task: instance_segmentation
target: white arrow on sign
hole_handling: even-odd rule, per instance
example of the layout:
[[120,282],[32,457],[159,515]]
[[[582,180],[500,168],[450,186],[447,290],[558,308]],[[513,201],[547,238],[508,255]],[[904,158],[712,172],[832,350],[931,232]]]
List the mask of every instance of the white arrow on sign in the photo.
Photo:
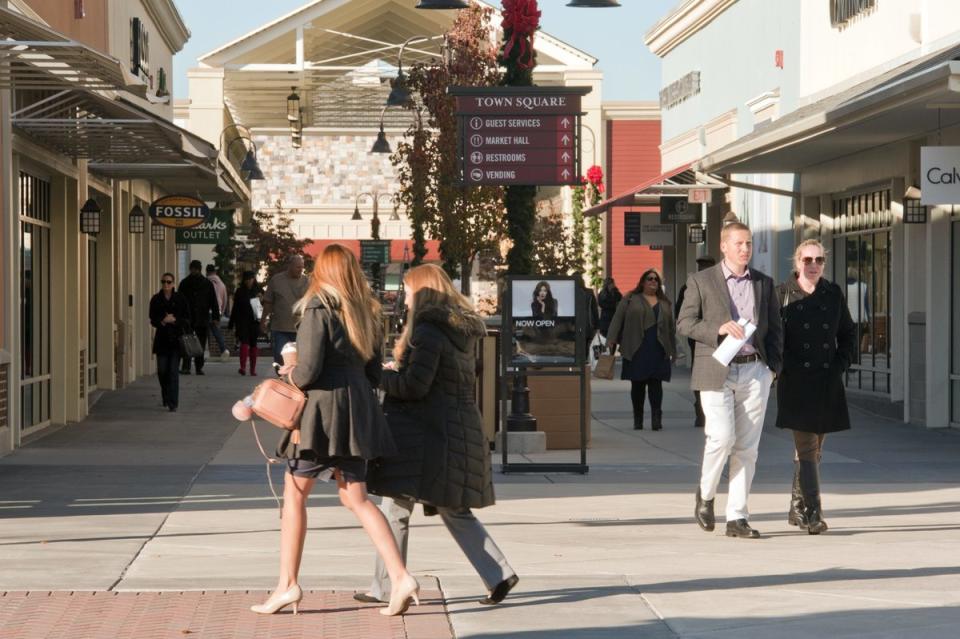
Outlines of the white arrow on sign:
[[571,138],[567,135],[565,133],[561,139],[562,144],[566,146],[570,144],[571,140]]
[[570,178],[571,173],[568,169],[564,169],[561,174],[562,176],[565,180]]
[[561,121],[561,126],[564,128],[569,128],[571,123],[569,119],[569,118],[564,117]]
[[570,154],[568,152],[564,152],[561,156],[561,159],[565,162],[569,162],[571,158]]

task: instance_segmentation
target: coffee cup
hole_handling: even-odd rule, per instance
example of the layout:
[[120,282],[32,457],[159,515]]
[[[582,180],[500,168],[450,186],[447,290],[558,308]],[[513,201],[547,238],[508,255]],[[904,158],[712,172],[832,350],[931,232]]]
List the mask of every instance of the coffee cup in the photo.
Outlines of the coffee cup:
[[289,342],[281,349],[281,355],[285,366],[295,366],[297,363],[297,347],[295,342]]

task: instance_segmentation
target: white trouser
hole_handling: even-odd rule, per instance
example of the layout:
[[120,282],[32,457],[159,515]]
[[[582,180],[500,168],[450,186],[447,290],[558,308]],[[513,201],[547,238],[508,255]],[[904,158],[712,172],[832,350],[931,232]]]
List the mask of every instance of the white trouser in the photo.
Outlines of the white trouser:
[[701,391],[700,396],[705,419],[705,444],[700,485],[701,497],[705,500],[714,499],[724,466],[729,456],[729,485],[725,520],[750,519],[747,503],[754,474],[759,443],[773,374],[761,360],[745,364],[731,364],[723,389],[719,391]]

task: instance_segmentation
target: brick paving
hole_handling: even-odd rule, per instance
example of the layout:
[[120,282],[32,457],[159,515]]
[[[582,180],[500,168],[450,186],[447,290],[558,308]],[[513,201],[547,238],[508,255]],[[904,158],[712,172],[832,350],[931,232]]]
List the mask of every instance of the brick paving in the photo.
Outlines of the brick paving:
[[438,590],[426,590],[421,593],[421,604],[401,617],[384,617],[378,613],[379,605],[362,604],[352,599],[354,591],[306,591],[297,616],[289,608],[272,615],[258,615],[249,611],[251,605],[262,602],[269,593],[262,591],[115,592],[111,591],[74,592],[12,591],[0,593],[0,637],[7,639],[164,639],[187,637],[201,639],[273,639],[277,638],[354,639],[453,639],[443,598]]

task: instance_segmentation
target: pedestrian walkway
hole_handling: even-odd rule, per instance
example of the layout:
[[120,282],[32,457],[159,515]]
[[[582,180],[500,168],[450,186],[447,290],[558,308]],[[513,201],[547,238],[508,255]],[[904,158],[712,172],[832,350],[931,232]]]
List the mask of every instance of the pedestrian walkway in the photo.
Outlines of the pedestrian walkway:
[[[663,432],[633,431],[626,382],[594,380],[592,444],[587,475],[496,474],[498,505],[478,513],[522,578],[516,591],[500,607],[479,606],[484,588],[438,520],[414,513],[408,566],[430,592],[429,601],[402,620],[388,620],[390,630],[359,630],[376,613],[350,598],[369,584],[374,550],[350,513],[339,505],[334,485],[318,485],[313,497],[301,580],[311,603],[295,628],[293,614],[266,620],[244,610],[276,581],[279,520],[248,425],[231,420],[228,407],[256,381],[238,376],[233,365],[210,362],[205,377],[183,377],[179,413],[164,412],[153,378],[103,396],[86,422],[62,428],[0,460],[0,610],[0,636],[45,636],[23,633],[43,607],[23,602],[40,595],[52,606],[86,610],[91,601],[112,601],[97,618],[127,614],[130,624],[138,623],[131,597],[150,597],[194,607],[189,619],[136,636],[240,636],[266,624],[292,636],[371,636],[530,639],[550,638],[691,637],[953,637],[960,618],[960,432],[922,430],[854,411],[854,430],[828,438],[822,469],[828,534],[813,538],[785,524],[792,467],[790,437],[770,427],[763,435],[750,519],[765,537],[754,542],[701,531],[692,520],[693,494],[699,471],[703,432],[693,428],[690,396],[680,375],[667,389]],[[549,451],[529,461],[578,461],[578,451]],[[122,634],[93,631],[72,636],[114,637]],[[265,440],[276,439],[276,430],[263,425]],[[224,619],[223,628],[214,629],[205,619]],[[717,512],[722,512],[725,487],[721,486]]]

